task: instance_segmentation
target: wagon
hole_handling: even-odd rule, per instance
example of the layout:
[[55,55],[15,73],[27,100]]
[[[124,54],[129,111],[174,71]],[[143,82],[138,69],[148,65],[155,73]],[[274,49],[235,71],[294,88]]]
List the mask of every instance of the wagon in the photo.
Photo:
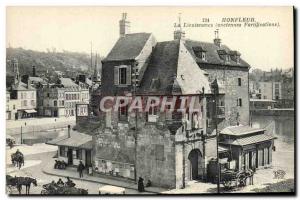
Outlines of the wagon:
[[125,188],[114,186],[108,185],[106,185],[99,188],[99,195],[102,194],[114,194],[116,195],[121,194],[125,194]]

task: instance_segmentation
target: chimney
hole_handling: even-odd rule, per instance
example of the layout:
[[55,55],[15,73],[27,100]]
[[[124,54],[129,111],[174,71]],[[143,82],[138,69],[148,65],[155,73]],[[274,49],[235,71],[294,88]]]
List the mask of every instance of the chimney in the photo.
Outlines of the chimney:
[[181,13],[179,13],[178,20],[178,24],[174,32],[174,40],[180,39],[184,39],[185,37],[185,33],[182,29],[181,20]]
[[71,127],[72,126],[68,125],[68,138],[70,138],[70,133]]
[[220,30],[216,29],[215,34],[214,44],[219,47],[221,46],[221,39],[219,37],[219,31]]
[[130,23],[131,22],[127,21],[127,13],[122,13],[122,18],[119,22],[119,29],[120,37],[124,37],[125,35],[130,33]]
[[32,66],[32,76],[35,77],[36,77],[36,70],[35,66]]
[[29,77],[28,76],[27,83],[27,88],[30,89],[31,87],[31,85]]

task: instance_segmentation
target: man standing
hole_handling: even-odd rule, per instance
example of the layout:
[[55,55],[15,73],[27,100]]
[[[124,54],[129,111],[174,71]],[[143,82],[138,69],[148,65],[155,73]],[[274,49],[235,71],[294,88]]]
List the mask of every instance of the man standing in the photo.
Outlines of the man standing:
[[82,162],[81,160],[78,166],[77,171],[79,172],[79,176],[80,178],[83,177],[83,171],[85,167]]

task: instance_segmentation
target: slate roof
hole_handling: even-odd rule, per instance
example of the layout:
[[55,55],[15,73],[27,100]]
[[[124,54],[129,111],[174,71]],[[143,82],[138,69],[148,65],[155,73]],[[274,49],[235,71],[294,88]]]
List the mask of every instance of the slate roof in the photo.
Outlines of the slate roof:
[[265,129],[255,128],[253,128],[249,126],[230,126],[228,127],[227,127],[222,130],[221,130],[220,134],[226,135],[230,135],[237,136],[245,135],[253,133],[265,131]]
[[[144,74],[143,78],[141,82],[140,92],[146,92],[165,93],[171,93],[173,89],[174,79],[176,75],[177,71],[177,66],[179,50],[179,41],[173,40],[175,41],[158,42],[152,53],[150,61]],[[154,89],[150,86],[153,85],[152,80],[158,80],[156,84]]]
[[92,136],[82,133],[75,131],[71,131],[70,136],[70,138],[68,138],[68,136],[59,137],[47,142],[47,144],[61,146],[75,147],[79,148],[92,149]]
[[[226,45],[221,45],[220,49],[216,44],[212,43],[197,41],[186,39],[185,44],[187,48],[198,64],[204,63],[213,64],[224,65],[224,60],[219,56],[218,51],[220,50],[223,52],[225,52],[230,55],[231,54],[234,52],[235,54],[235,52],[239,54],[239,52],[230,50]],[[236,62],[230,59],[230,61],[225,65],[236,66],[245,67],[247,68],[251,66],[241,58],[239,64]],[[206,61],[204,61],[196,56],[193,49],[197,48],[195,49],[200,48],[206,51]]]
[[29,80],[37,83],[46,83],[46,81],[39,77],[29,77]]
[[[188,53],[182,42],[178,40],[172,40],[174,41],[158,42],[156,45],[151,55],[151,58],[140,84],[139,93],[151,92],[150,93],[167,95],[170,94],[194,94],[198,93],[202,91],[202,87],[205,87],[206,93],[210,93],[210,88],[209,83],[204,71],[200,69],[193,59]],[[155,81],[155,84],[152,83]]]
[[130,60],[135,59],[140,53],[151,35],[151,33],[135,33],[131,34],[127,34],[123,37],[120,37],[110,52],[104,60],[103,58],[103,62],[108,61],[109,61]]
[[19,83],[12,85],[12,90],[35,90],[30,84],[28,89],[27,83],[26,85],[25,83],[24,83],[20,81]]
[[72,79],[68,78],[60,78],[60,81],[63,86],[64,84],[64,87],[69,87],[78,86]]
[[257,143],[272,140],[277,138],[275,137],[270,135],[264,134],[260,134],[258,135],[254,135],[246,137],[235,139],[237,140],[222,142],[223,144],[232,145],[243,146]]

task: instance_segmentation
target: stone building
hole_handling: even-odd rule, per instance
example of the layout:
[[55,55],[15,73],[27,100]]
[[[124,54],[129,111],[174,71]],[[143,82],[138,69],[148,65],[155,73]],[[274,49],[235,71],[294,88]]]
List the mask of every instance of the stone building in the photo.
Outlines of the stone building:
[[87,85],[81,84],[79,85],[75,83],[72,79],[68,78],[60,78],[60,85],[62,85],[65,91],[65,95],[64,93],[65,99],[65,116],[75,116],[76,110],[76,104],[79,103],[88,103],[90,98],[89,92],[89,88]]
[[41,111],[42,116],[53,117],[61,117],[65,116],[65,89],[56,85],[48,85],[39,89],[41,97],[40,95],[39,99],[40,98],[42,102]]
[[14,82],[12,86],[9,90],[10,94],[9,103],[9,109],[11,109],[10,119],[15,119],[15,120],[23,118],[29,118],[34,117],[38,114],[37,113],[36,109],[37,105],[36,88],[32,87],[30,82],[28,80],[27,84],[23,83],[21,80],[20,73],[19,75],[18,61],[17,59],[13,59],[12,65],[14,74]]
[[[101,98],[121,96],[129,98],[140,97],[143,103],[149,102],[150,98],[154,96],[160,98],[167,97],[169,103],[175,97],[175,107],[182,104],[184,97],[193,97],[197,99],[183,111],[179,113],[166,106],[162,111],[150,103],[150,110],[146,111],[129,112],[128,107],[120,107],[116,111],[104,112],[100,110],[97,114],[98,124],[88,116],[77,116],[77,129],[79,130],[81,125],[90,129],[86,131],[93,135],[93,166],[94,174],[103,174],[128,179],[135,180],[139,177],[143,177],[145,181],[150,180],[154,186],[159,186],[171,188],[182,188],[190,180],[199,179],[205,181],[207,177],[207,165],[210,160],[217,157],[215,123],[222,129],[229,125],[249,124],[249,104],[248,77],[249,65],[240,58],[240,52],[232,51],[225,45],[221,45],[221,41],[217,36],[213,43],[200,42],[186,39],[184,31],[180,28],[174,32],[174,41],[157,42],[152,33],[128,33],[131,24],[124,13],[120,23],[120,37],[108,55],[102,62],[101,85]],[[214,97],[211,84],[214,80],[219,86],[219,93]],[[193,108],[200,111],[196,113],[192,112]]]

